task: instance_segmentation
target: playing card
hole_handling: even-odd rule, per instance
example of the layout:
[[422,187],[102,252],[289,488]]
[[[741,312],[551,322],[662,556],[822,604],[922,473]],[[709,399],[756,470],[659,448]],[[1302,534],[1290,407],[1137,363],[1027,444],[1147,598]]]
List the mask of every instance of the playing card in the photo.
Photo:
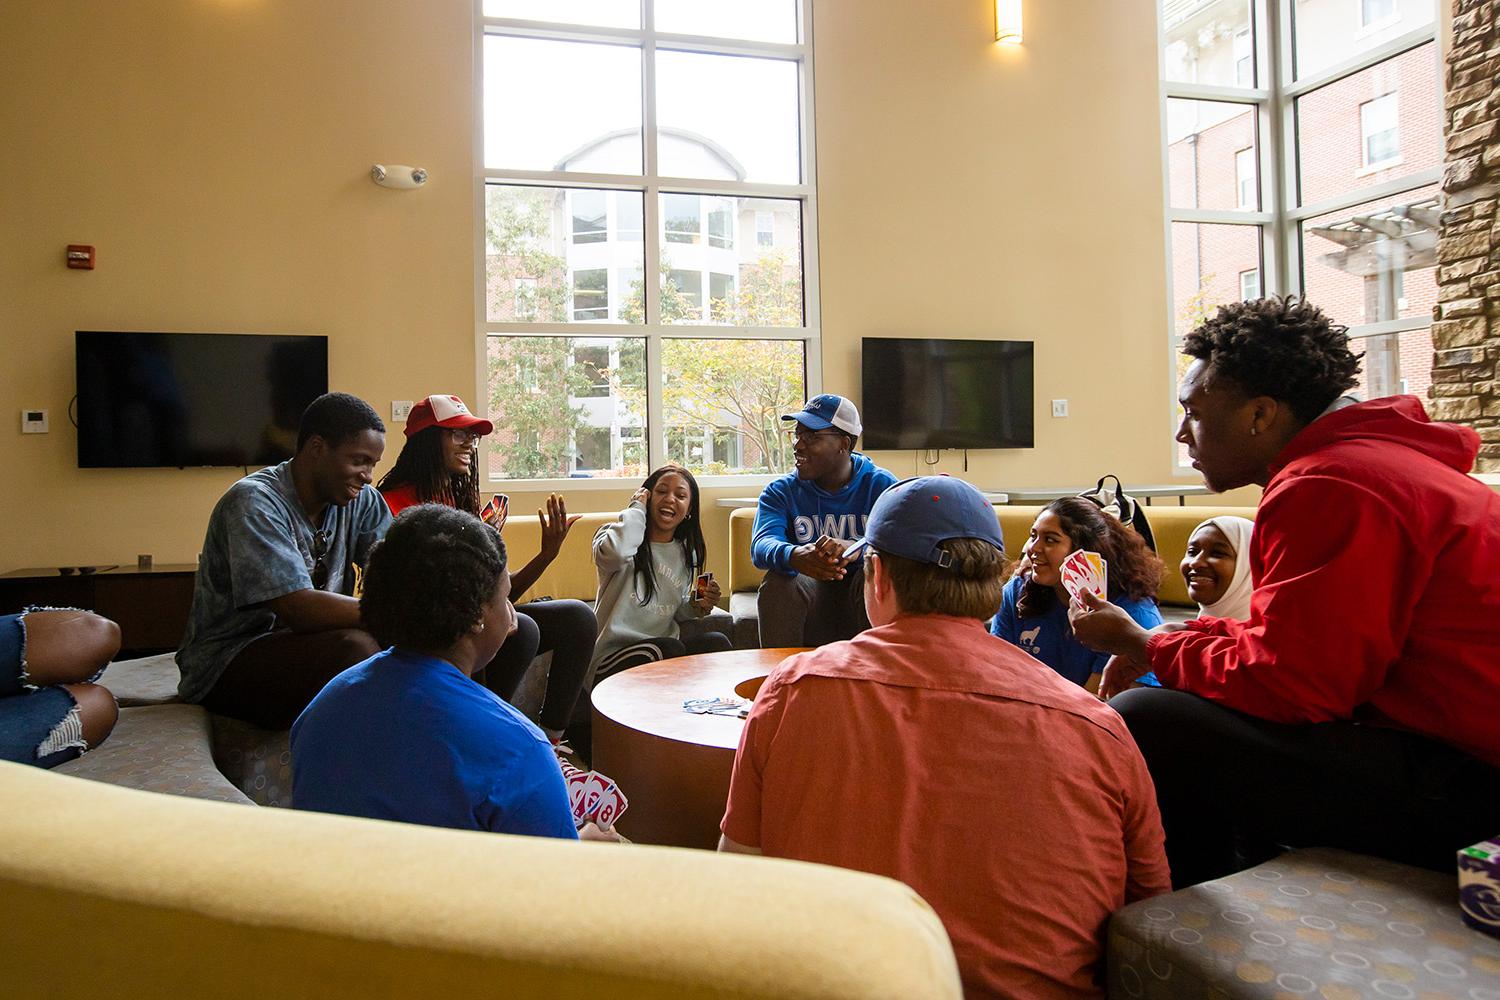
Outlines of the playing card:
[[508,497],[503,494],[496,494],[481,510],[480,517],[486,523],[498,528],[502,527],[508,515]]
[[605,830],[609,830],[628,807],[628,800],[611,781],[608,790],[602,797],[594,816],[594,821],[599,828]]
[[563,772],[569,796],[570,806],[575,824],[581,826],[586,820],[586,813],[584,809],[587,780],[592,772],[585,772],[565,762],[561,762]]
[[1107,563],[1098,553],[1081,550],[1076,550],[1063,561],[1060,572],[1062,584],[1071,597],[1076,599],[1080,591],[1087,590],[1102,600],[1107,598]]
[[596,815],[600,807],[608,796],[616,791],[615,783],[607,777],[596,772],[590,771],[587,776],[584,785],[583,808],[583,816],[585,820],[593,820],[597,822]]

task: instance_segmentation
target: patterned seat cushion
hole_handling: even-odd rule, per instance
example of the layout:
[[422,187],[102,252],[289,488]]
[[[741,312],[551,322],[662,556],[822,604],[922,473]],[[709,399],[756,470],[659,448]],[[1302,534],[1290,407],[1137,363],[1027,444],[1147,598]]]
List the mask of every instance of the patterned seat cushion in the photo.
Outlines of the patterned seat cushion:
[[137,659],[118,661],[110,663],[97,682],[109,689],[122,707],[132,707],[173,703],[178,701],[177,687],[180,675],[174,659],[175,653],[166,653]]
[[221,774],[210,753],[208,714],[197,705],[171,704],[122,708],[115,728],[102,746],[56,768],[57,772],[136,789],[243,804],[251,801]]
[[230,783],[257,805],[287,807],[292,806],[292,775],[289,731],[264,730],[243,721],[212,713],[211,718],[213,760]]
[[1125,907],[1111,919],[1108,938],[1108,991],[1111,998],[1168,997],[1283,998],[1427,1000],[1443,996],[1468,1000],[1500,1000],[1500,942],[1464,926],[1458,909],[1456,877],[1330,849],[1297,850],[1248,871]]

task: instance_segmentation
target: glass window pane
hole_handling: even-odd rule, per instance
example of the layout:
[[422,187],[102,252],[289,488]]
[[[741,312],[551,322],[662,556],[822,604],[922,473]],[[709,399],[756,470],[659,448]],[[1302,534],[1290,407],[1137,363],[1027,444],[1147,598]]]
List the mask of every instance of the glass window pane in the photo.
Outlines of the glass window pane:
[[1433,0],[1357,0],[1353,3],[1301,0],[1292,4],[1296,74],[1299,79],[1307,77],[1356,57],[1396,37],[1427,26],[1433,22],[1435,5]]
[[798,66],[793,61],[657,50],[657,104],[659,172],[664,176],[695,177],[777,183],[800,182],[799,97]]
[[[661,272],[662,294],[661,313],[662,323],[706,322],[718,325],[766,327],[799,327],[804,325],[803,277],[801,251],[801,205],[797,200],[706,196],[668,193],[661,195],[663,230]],[[708,272],[709,316],[703,317],[703,272]],[[738,235],[753,230],[758,236],[753,242]]]
[[[1168,139],[1168,182],[1170,205],[1175,208],[1225,209],[1258,208],[1257,153],[1257,111],[1253,105],[1174,99],[1167,100]],[[1248,206],[1241,201],[1246,192],[1252,196]]]
[[[631,293],[628,278],[642,270],[644,258],[643,236],[639,228],[644,205],[642,193],[489,184],[486,189],[486,243],[487,319],[492,322],[545,322],[594,321],[643,322],[643,316],[626,315]],[[607,221],[609,212],[614,211],[617,227],[611,235]],[[636,230],[625,230],[633,218]],[[604,221],[597,215],[602,208],[606,212]]]
[[633,47],[487,35],[484,41],[484,145],[486,166],[505,169],[636,174],[642,173],[641,114],[641,51]]
[[1353,327],[1395,319],[1430,316],[1437,299],[1435,274],[1438,219],[1441,211],[1438,187],[1433,185],[1305,221],[1302,225],[1303,274],[1306,297],[1340,323]]
[[702,319],[702,272],[670,269],[666,272],[662,292],[662,302],[663,322],[694,322]]
[[1170,81],[1221,86],[1255,87],[1254,36],[1250,0],[1162,0],[1162,14],[1166,79]]
[[577,243],[604,242],[607,238],[607,223],[606,192],[595,190],[570,191],[569,200],[571,204],[572,224],[572,242]]
[[1350,345],[1352,350],[1364,353],[1358,383],[1353,391],[1364,400],[1399,394],[1413,394],[1425,399],[1430,388],[1433,353],[1430,329],[1420,329],[1395,334],[1353,339]]
[[666,194],[662,196],[661,208],[664,224],[664,236],[666,242],[694,244],[699,242],[701,229],[700,215],[702,198],[696,195]]
[[484,0],[483,16],[534,20],[593,26],[632,28],[640,28],[640,0]]
[[573,272],[573,319],[580,321],[600,321],[609,319],[608,270],[604,268],[594,268]]
[[699,474],[782,473],[791,467],[791,443],[786,439],[779,415],[799,409],[805,398],[805,353],[802,341],[666,339],[663,344],[663,409],[669,429],[669,456]]
[[796,0],[656,0],[654,12],[656,26],[659,31],[793,44],[798,38]]
[[1435,44],[1426,44],[1298,98],[1296,105],[1301,204],[1312,204],[1375,184],[1440,166],[1442,157],[1442,111]]
[[640,428],[645,424],[645,340],[637,338],[522,337],[491,335],[488,339],[489,418],[495,423],[495,433],[485,438],[492,478],[637,477],[645,474]]
[[1186,335],[1208,318],[1222,303],[1242,300],[1247,272],[1257,275],[1257,292],[1261,286],[1260,226],[1172,223],[1173,309],[1175,335],[1179,337]]

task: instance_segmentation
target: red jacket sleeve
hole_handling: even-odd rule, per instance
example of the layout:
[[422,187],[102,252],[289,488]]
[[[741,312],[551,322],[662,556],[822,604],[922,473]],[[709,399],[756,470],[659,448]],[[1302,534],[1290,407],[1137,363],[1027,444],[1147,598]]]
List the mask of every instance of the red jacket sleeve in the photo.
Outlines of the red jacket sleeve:
[[1428,568],[1390,503],[1358,484],[1310,475],[1271,493],[1258,512],[1252,548],[1260,570],[1247,622],[1217,619],[1197,628],[1152,636],[1148,646],[1150,664],[1165,686],[1187,691],[1269,721],[1292,723],[1345,720],[1379,688],[1402,647]]
[[784,707],[783,687],[774,671],[756,698],[741,735],[733,766],[725,814],[719,827],[725,836],[743,846],[762,848],[762,814],[763,776],[771,744],[779,727]]

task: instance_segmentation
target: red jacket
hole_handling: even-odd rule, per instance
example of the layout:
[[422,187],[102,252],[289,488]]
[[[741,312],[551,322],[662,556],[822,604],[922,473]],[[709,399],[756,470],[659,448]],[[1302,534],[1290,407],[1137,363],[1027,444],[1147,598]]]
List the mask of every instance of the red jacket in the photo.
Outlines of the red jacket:
[[1294,437],[1273,464],[1250,544],[1253,594],[1249,620],[1199,619],[1183,631],[1153,636],[1148,645],[1150,664],[1165,686],[1185,690],[1257,717],[1288,724],[1354,719],[1391,725],[1434,737],[1500,767],[1500,496],[1467,475],[1478,449],[1478,435],[1466,427],[1431,422],[1417,397],[1399,396],[1352,405],[1319,418]]

